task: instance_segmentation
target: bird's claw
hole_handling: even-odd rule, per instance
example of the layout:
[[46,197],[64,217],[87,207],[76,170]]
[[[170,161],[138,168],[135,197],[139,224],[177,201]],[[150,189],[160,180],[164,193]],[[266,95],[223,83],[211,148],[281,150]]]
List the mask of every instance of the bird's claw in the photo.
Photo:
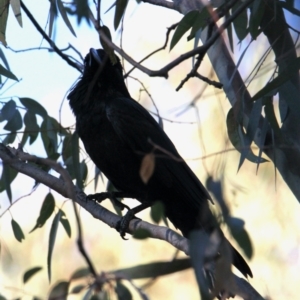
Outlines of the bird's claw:
[[110,193],[106,192],[102,192],[102,193],[91,194],[86,196],[86,200],[94,200],[100,203],[104,200],[108,198]]
[[126,230],[128,227],[129,226],[125,227],[124,228],[125,224],[124,226],[123,221],[124,218],[122,216],[121,220],[118,221],[116,225],[116,229],[120,234],[120,235],[123,240],[127,240],[129,239],[125,238],[126,234]]
[[116,193],[112,192],[103,192],[101,193],[91,194],[86,197],[87,200],[93,200],[98,202],[99,203],[106,199],[110,199],[116,207],[117,206],[121,211],[125,208],[128,210],[130,210],[130,208],[119,200],[118,199],[116,196]]
[[135,218],[136,220],[137,218],[135,216],[133,211],[129,209],[125,215],[117,222],[116,226],[116,230],[119,232],[122,239],[127,240],[125,237],[126,236],[126,232],[128,229],[130,221]]

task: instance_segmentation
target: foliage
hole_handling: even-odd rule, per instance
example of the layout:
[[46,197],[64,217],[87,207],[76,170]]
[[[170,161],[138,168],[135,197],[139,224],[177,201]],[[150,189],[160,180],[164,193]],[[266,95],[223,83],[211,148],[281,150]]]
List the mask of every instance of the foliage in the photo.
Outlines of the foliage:
[[[299,201],[299,193],[293,182],[288,181],[290,177],[283,172],[287,169],[296,174],[290,154],[297,159],[299,142],[294,136],[288,118],[299,121],[299,88],[298,77],[300,61],[296,54],[294,45],[289,49],[292,53],[287,60],[280,59],[282,54],[278,52],[276,30],[272,29],[274,44],[270,45],[279,61],[274,68],[274,73],[267,83],[251,97],[246,86],[240,87],[242,96],[234,100],[223,87],[232,105],[227,115],[226,125],[230,141],[240,154],[238,165],[238,171],[246,160],[256,164],[258,169],[260,164],[271,160],[278,169]],[[218,39],[223,31],[226,31],[231,51],[234,55],[234,42],[235,35],[240,43],[250,38],[254,44],[263,34],[268,35],[268,26],[265,22],[270,13],[278,13],[278,23],[283,21],[282,8],[296,16],[300,15],[294,1],[220,1],[221,5],[215,8],[209,6],[187,11],[179,11],[184,15],[178,23],[168,46],[170,50],[183,41],[188,31],[187,41],[193,40],[194,46],[192,50],[184,54],[184,59],[191,59],[193,66],[191,73],[184,78],[183,83],[193,77],[198,77],[197,69],[209,49]],[[83,157],[78,136],[74,127],[63,127],[59,120],[49,115],[46,109],[37,100],[19,96],[12,96],[9,100],[1,102],[0,121],[3,125],[4,132],[2,142],[5,145],[13,144],[18,138],[20,151],[26,145],[35,146],[37,142],[41,142],[47,158],[61,164],[67,171],[78,188],[84,190],[88,183],[88,171],[87,159]],[[209,298],[209,294],[202,268],[204,264],[205,250],[202,246],[210,239],[206,235],[191,239],[191,259],[175,259],[169,262],[155,262],[124,269],[98,274],[92,283],[91,279],[94,275],[89,268],[76,269],[69,280],[56,282],[49,291],[49,299],[59,298],[64,300],[70,294],[84,294],[84,299],[109,299],[113,297],[120,299],[132,299],[132,290],[136,291],[142,299],[148,299],[143,290],[135,285],[132,280],[144,278],[154,278],[194,267],[203,299]],[[101,16],[100,8],[89,7],[87,1],[75,0],[69,3],[58,0],[50,0],[48,33],[43,33],[53,40],[51,46],[54,50],[54,33],[58,20],[62,20],[72,35],[77,36],[71,17],[75,16],[79,24],[84,20],[91,25],[94,20],[90,16],[90,9],[96,15]],[[70,238],[72,229],[67,215],[62,208],[57,206],[53,193],[50,190],[44,199],[35,225],[30,233],[42,227],[54,217],[50,228],[47,257],[47,269],[49,280],[51,279],[51,268],[58,227],[61,224]],[[250,238],[244,226],[243,220],[231,216],[223,198],[219,196],[222,189],[220,182],[209,182],[208,187],[221,207],[224,222],[228,227],[233,237],[249,258],[253,255],[253,250]],[[10,34],[7,22],[9,6],[11,7],[18,22],[22,27],[24,4],[19,0],[9,1],[1,1],[2,13],[0,19],[0,41],[6,46],[6,34]],[[11,184],[18,176],[18,172],[7,164],[3,164],[2,173],[0,180],[0,191],[6,194],[12,206],[14,202]],[[0,67],[0,81],[2,89],[10,79],[17,81],[18,69],[12,72],[1,48],[0,57],[3,63]],[[98,18],[92,30],[97,30],[103,47],[113,52],[111,32]],[[113,26],[115,30],[121,27],[129,0],[117,0],[111,9],[115,9]],[[144,156],[140,174],[143,181],[147,183],[155,167],[154,156],[150,153]],[[26,237],[19,223],[12,216],[11,225],[16,240],[21,243]],[[42,267],[36,265],[22,274],[24,285],[34,276],[41,274]],[[162,205],[158,203],[152,209],[151,214],[152,220],[157,224],[164,218]],[[140,239],[150,236],[148,230],[137,230],[133,236]],[[277,119],[274,106],[279,93],[279,111],[282,127]],[[230,75],[230,80],[221,84],[230,86],[238,69],[238,63]],[[50,166],[31,161],[36,167],[51,173]],[[287,159],[287,165],[281,166],[276,163],[281,154]],[[101,172],[97,169],[94,178],[96,188],[98,179],[102,177]],[[70,58],[56,49],[57,54],[70,63]],[[201,46],[198,45],[201,36],[207,30],[207,35]],[[264,57],[255,68],[256,75],[264,61]],[[222,24],[217,31],[214,26],[219,19]],[[254,144],[260,149],[256,152],[251,149]],[[164,70],[156,76],[166,76]],[[0,298],[6,299],[3,292]],[[134,66],[142,69],[140,64]],[[178,66],[176,61],[172,67]],[[268,38],[271,43],[271,33]],[[272,2],[273,7],[268,6]]]

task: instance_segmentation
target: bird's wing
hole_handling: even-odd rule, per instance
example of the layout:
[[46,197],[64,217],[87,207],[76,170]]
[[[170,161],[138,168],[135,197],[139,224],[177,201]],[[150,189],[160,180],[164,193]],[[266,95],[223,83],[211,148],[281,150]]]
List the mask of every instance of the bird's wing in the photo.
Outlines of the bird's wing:
[[[148,153],[153,150],[153,145],[149,144],[149,139],[156,145],[161,147],[180,160],[182,159],[178,153],[175,147],[169,138],[152,116],[138,103],[130,98],[120,97],[111,99],[106,104],[106,114],[114,129],[119,138],[122,139],[124,144],[131,148],[133,152],[144,154]],[[203,205],[203,201],[211,200],[210,196],[202,184],[184,161],[179,162],[169,157],[165,159],[160,159],[156,166],[159,170],[157,174],[167,187],[169,180],[173,181],[172,187],[177,191],[185,202],[190,202],[191,205],[198,208]]]

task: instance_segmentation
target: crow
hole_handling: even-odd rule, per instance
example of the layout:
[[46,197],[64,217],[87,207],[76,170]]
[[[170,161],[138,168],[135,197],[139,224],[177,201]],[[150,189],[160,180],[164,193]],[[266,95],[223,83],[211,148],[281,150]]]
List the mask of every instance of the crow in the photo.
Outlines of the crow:
[[[68,96],[70,106],[76,118],[76,130],[83,143],[87,153],[95,164],[113,184],[120,191],[128,193],[142,203],[142,204],[131,210],[136,213],[158,201],[163,203],[166,217],[188,238],[191,231],[195,229],[201,229],[210,234],[215,228],[223,235],[216,222],[209,208],[208,202],[211,198],[208,192],[177,151],[173,143],[148,111],[131,97],[124,82],[123,71],[119,58],[113,54],[115,62],[102,49],[96,50],[92,48],[85,58],[83,74]],[[142,160],[148,153],[153,153],[155,158],[155,168],[147,183],[141,179],[140,172]],[[245,277],[253,275],[249,266],[235,248],[227,241],[232,253],[233,264],[238,268]]]

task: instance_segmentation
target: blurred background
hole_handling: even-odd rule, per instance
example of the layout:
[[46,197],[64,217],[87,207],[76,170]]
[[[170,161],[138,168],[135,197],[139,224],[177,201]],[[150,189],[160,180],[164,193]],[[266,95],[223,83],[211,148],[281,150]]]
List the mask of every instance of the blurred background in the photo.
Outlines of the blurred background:
[[[234,217],[243,219],[254,248],[254,255],[249,264],[255,277],[249,281],[267,299],[299,299],[299,282],[300,206],[271,163],[262,163],[256,173],[256,165],[246,161],[237,173],[239,154],[228,141],[226,125],[226,115],[231,106],[223,92],[197,79],[190,79],[178,93],[176,88],[191,68],[191,61],[186,61],[170,72],[169,79],[151,78],[136,69],[131,75],[141,81],[151,95],[153,102],[139,82],[131,78],[126,79],[131,96],[155,114],[156,106],[163,121],[164,129],[176,146],[180,153],[204,184],[209,176],[221,181],[225,199]],[[52,261],[52,283],[48,282],[46,265],[49,234],[51,222],[29,234],[35,223],[43,201],[50,189],[40,184],[32,194],[34,182],[31,178],[20,174],[12,184],[13,206],[8,210],[10,205],[6,192],[0,193],[0,239],[1,245],[0,268],[0,293],[11,299],[31,299],[34,295],[44,299],[50,286],[58,280],[67,280],[76,269],[86,265],[77,248],[75,223],[71,201],[54,192],[56,206],[64,209],[73,229],[72,237],[68,238],[63,228],[59,228]],[[54,53],[42,48],[49,47],[23,12],[23,29],[19,26],[11,10],[6,32],[8,48],[1,47],[13,72],[20,82],[9,81],[1,91],[0,101],[5,102],[14,97],[28,97],[36,100],[45,107],[49,115],[61,120],[64,127],[75,126],[75,120],[65,96],[80,74]],[[156,240],[136,240],[130,237],[128,241],[122,240],[117,232],[80,209],[86,248],[98,272],[103,272],[155,261],[170,261],[176,253],[175,249],[165,242]],[[176,12],[147,4],[130,1],[127,8],[122,37],[122,48],[137,61],[164,44],[167,28],[181,19],[182,15]],[[150,299],[198,299],[199,293],[193,269],[155,279],[145,290]],[[84,57],[91,47],[100,48],[98,33],[84,21],[78,26],[75,18],[69,18],[78,38],[73,37],[62,20],[58,18],[53,38],[60,49],[72,44]],[[193,47],[193,42],[187,43],[184,37],[170,53],[168,48],[146,61],[144,65],[152,69],[158,69]],[[251,45],[238,68],[245,79],[266,50],[267,44],[262,35]],[[252,95],[264,85],[266,79],[273,72],[274,57],[271,53],[265,61],[258,75],[248,88]],[[43,29],[47,26],[49,1],[26,1],[26,5]],[[114,43],[120,43],[121,31],[113,31],[114,8],[103,15],[103,23],[111,29]],[[44,269],[25,285],[21,282],[24,272],[35,266],[40,266]],[[26,238],[20,243],[15,239],[11,226],[12,217],[19,223]],[[42,157],[46,155],[40,142],[36,141],[33,145],[25,145],[24,151]],[[240,45],[234,40],[234,61],[238,61],[241,54],[251,40],[246,38]],[[206,58],[199,69],[202,75],[217,80],[209,62]],[[94,166],[87,157],[89,169],[87,193],[94,193]],[[107,182],[105,178],[97,184],[97,192],[105,191]],[[102,2],[102,12],[106,11],[113,3],[107,0]],[[144,220],[150,221],[148,210],[138,216]],[[1,122],[0,132],[4,138],[5,131]],[[124,68],[127,72],[132,67],[125,62]],[[291,24],[298,22],[288,15]],[[103,205],[113,209],[107,200]],[[136,281],[138,286],[148,281]],[[129,205],[136,205],[133,201],[128,200]],[[18,147],[18,140],[12,146]],[[138,295],[134,293],[134,299],[138,299]],[[229,238],[228,230],[223,229]]]

